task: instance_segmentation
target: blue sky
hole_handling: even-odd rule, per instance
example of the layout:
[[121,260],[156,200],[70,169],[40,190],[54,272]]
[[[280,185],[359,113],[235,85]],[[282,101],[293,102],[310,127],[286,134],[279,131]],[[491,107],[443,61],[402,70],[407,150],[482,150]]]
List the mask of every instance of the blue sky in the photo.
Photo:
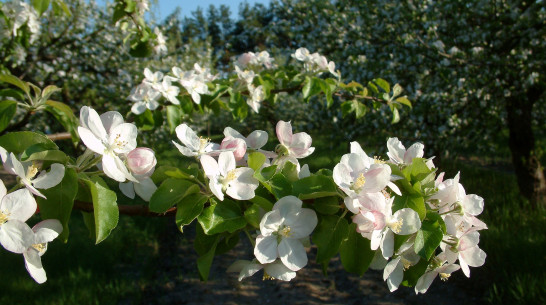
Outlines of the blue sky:
[[159,19],[161,20],[167,16],[174,11],[174,10],[178,5],[181,9],[181,16],[191,16],[191,12],[196,10],[198,6],[205,10],[212,4],[216,6],[223,5],[229,6],[233,17],[237,17],[238,12],[239,4],[243,2],[246,2],[252,5],[255,3],[260,3],[267,4],[271,1],[267,0],[158,0],[157,5],[153,8],[154,12],[159,13]]

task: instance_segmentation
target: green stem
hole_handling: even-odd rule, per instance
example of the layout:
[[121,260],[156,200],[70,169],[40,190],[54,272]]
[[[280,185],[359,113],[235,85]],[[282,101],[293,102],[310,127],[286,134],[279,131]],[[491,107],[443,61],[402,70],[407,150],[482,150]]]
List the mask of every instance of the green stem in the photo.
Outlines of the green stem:
[[254,248],[255,246],[255,241],[251,236],[247,229],[244,229],[244,231],[246,235],[251,243]]

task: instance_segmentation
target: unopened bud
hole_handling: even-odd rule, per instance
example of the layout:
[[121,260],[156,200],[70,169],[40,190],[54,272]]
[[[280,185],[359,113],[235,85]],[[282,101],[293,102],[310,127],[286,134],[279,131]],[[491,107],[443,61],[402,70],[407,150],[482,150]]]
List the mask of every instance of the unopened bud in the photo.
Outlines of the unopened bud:
[[155,156],[154,151],[148,148],[143,147],[135,148],[135,149],[128,153],[127,158],[127,164],[130,170],[134,174],[149,177],[153,172],[157,163]]

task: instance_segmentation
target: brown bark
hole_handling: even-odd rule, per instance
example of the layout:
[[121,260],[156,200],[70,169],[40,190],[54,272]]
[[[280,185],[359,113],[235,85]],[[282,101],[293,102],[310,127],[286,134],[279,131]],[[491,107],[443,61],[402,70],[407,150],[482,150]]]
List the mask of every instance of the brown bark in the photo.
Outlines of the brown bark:
[[530,201],[533,208],[536,209],[539,205],[546,206],[546,182],[544,170],[539,159],[535,153],[535,140],[532,128],[532,112],[534,103],[539,100],[541,96],[544,92],[544,88],[532,87],[528,90],[526,95],[510,97],[507,102],[507,113],[509,132],[509,147],[511,151],[513,164],[517,178],[518,186],[521,194]]

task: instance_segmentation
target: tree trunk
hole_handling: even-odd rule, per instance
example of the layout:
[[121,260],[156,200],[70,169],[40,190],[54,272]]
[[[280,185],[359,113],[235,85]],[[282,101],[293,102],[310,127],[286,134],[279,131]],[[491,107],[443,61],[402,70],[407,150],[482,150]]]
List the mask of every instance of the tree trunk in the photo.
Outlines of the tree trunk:
[[526,95],[514,96],[510,97],[507,102],[507,113],[509,132],[509,146],[512,156],[512,161],[515,171],[519,188],[521,194],[530,201],[533,209],[535,209],[540,205],[546,208],[546,182],[544,169],[538,157],[535,153],[535,141],[532,126],[532,112],[534,103],[538,101],[544,90],[538,87],[533,87],[528,90]]

